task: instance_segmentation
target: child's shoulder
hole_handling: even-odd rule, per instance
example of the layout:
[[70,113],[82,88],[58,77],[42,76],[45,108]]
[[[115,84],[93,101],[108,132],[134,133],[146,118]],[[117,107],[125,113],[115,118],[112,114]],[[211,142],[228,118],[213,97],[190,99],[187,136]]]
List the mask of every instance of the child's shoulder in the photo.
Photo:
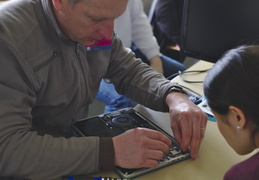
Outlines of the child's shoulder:
[[224,180],[258,180],[259,178],[259,153],[257,153],[249,158],[231,167],[227,172],[224,177]]

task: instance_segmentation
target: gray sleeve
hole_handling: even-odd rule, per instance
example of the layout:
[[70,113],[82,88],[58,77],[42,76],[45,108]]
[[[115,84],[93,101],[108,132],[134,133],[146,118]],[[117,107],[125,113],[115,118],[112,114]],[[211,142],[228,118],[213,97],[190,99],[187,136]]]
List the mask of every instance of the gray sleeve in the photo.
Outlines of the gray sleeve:
[[130,49],[121,48],[121,43],[117,39],[113,45],[112,57],[107,74],[106,73],[106,78],[110,79],[112,83],[114,83],[116,89],[120,94],[124,94],[128,97],[137,102],[152,109],[160,111],[166,111],[168,110],[165,105],[164,96],[169,88],[175,84],[172,83],[163,76],[163,75],[156,72],[146,64],[141,61],[140,59],[136,59],[134,55]]

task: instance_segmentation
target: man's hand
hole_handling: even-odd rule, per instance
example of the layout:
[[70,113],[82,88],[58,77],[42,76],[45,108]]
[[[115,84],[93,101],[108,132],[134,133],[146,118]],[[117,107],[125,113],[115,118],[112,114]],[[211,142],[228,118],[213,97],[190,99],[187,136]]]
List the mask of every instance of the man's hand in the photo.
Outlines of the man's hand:
[[156,57],[152,57],[149,61],[150,63],[150,67],[151,67],[156,71],[159,73],[163,74],[163,66],[161,58],[158,56],[154,56]]
[[186,95],[182,93],[174,92],[170,92],[166,98],[166,102],[169,108],[171,123],[171,127],[173,131],[175,139],[180,143],[182,151],[186,151],[190,146],[190,153],[191,157],[195,159],[197,156],[199,148],[204,136],[207,123],[207,115],[203,112],[200,109],[200,108],[190,101]]
[[171,144],[171,140],[166,136],[160,132],[154,130],[143,128],[138,128],[129,130],[124,133],[113,138],[113,141],[115,153],[115,165],[125,168],[133,168],[152,167],[156,167],[158,164],[158,160],[162,159],[164,153],[169,153],[169,147]]

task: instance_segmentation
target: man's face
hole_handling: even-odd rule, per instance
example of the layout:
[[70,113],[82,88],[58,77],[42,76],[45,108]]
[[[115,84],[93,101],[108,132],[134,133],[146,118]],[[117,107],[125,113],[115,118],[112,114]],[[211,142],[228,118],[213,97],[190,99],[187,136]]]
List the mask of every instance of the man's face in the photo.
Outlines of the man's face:
[[84,2],[84,1],[77,3],[73,6],[71,4],[68,0],[52,0],[54,6],[53,7],[56,18],[61,29],[69,38],[76,42],[78,42],[86,46],[94,44],[95,42],[104,38],[110,40],[113,35],[114,19],[119,16],[125,11],[127,4],[128,0],[91,0],[88,2]]

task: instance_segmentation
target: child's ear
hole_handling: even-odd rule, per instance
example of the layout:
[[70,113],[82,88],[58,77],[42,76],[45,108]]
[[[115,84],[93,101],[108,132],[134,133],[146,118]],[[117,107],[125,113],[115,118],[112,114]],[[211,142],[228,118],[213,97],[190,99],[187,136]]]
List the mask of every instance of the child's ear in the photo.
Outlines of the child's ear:
[[245,125],[246,125],[247,121],[246,117],[243,111],[240,109],[234,106],[229,106],[229,112],[230,110],[229,117],[230,115],[229,120],[231,121],[231,125],[232,125],[239,129],[244,129]]

